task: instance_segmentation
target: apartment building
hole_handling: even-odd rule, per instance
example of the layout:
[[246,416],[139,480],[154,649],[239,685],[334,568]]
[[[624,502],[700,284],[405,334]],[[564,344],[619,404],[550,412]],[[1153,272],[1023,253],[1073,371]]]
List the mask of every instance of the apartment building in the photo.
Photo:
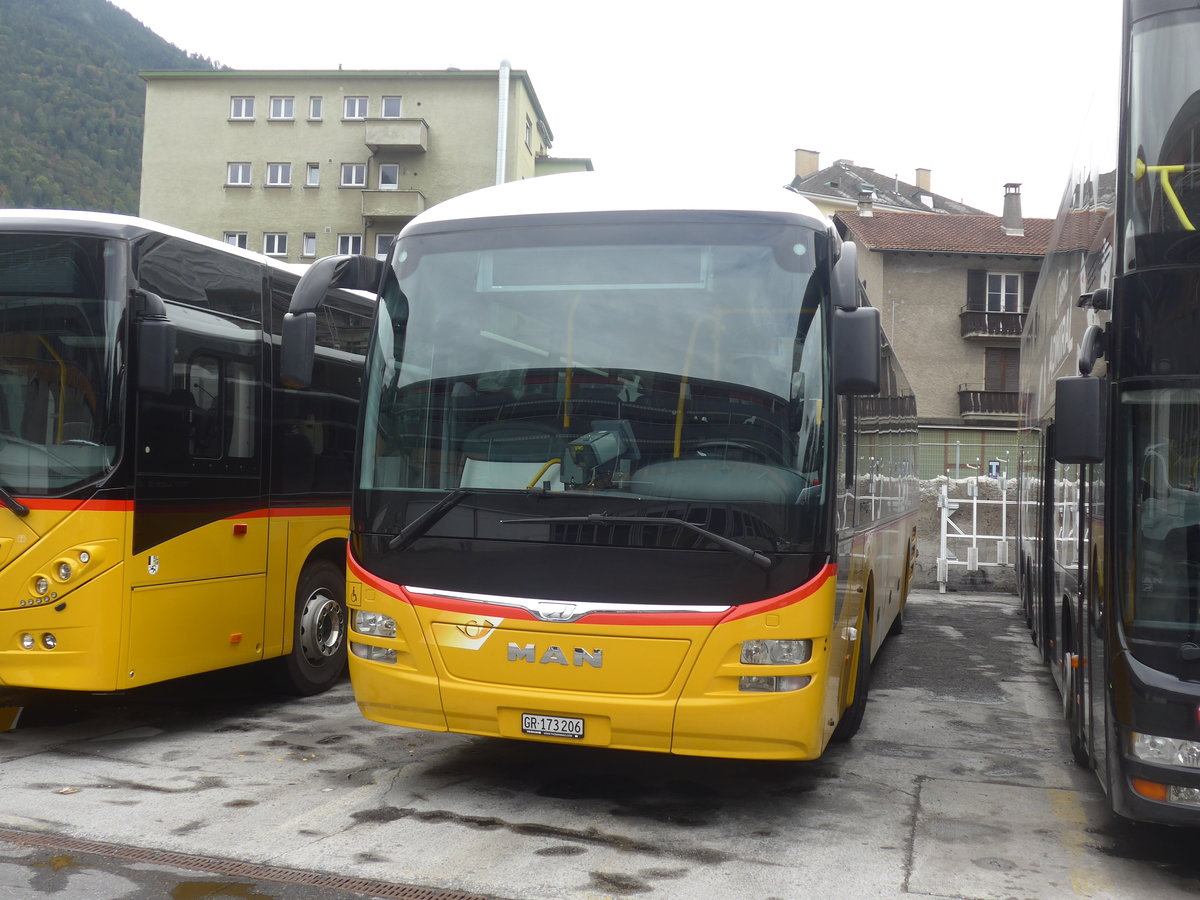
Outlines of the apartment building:
[[297,264],[335,253],[383,254],[403,225],[431,205],[458,194],[497,183],[554,172],[592,169],[588,159],[554,159],[548,156],[554,136],[527,73],[502,65],[498,70],[392,71],[152,71],[140,73],[146,87],[140,215]]
[[881,310],[882,320],[916,395],[922,446],[922,476],[970,476],[998,461],[1002,470],[1014,459],[1020,413],[1018,377],[1021,337],[1054,220],[1021,216],[1020,184],[1005,184],[1003,216],[888,211],[876,208],[868,191],[860,198],[856,210],[836,212],[834,220],[843,236],[859,244],[860,275],[873,304]]

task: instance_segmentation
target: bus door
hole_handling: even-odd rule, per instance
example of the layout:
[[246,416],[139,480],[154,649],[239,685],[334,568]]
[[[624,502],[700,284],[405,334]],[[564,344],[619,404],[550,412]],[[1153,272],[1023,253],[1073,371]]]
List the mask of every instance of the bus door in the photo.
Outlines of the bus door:
[[128,686],[258,660],[263,654],[268,522],[262,482],[264,386],[262,329],[253,321],[169,303],[166,312],[177,330],[172,389],[168,395],[145,393],[136,400],[135,508],[132,523],[127,659]]

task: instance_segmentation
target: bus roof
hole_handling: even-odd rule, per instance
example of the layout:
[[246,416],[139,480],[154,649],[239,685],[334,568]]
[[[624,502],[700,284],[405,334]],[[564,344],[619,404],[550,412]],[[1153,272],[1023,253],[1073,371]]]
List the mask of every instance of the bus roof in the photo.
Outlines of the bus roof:
[[574,172],[536,177],[481,189],[440,202],[411,221],[410,227],[460,220],[499,217],[572,213],[648,211],[712,211],[784,214],[808,219],[811,226],[823,230],[830,227],[829,221],[812,202],[785,187],[741,182],[734,185],[723,183],[706,184],[636,181],[593,172]]
[[157,234],[177,238],[244,258],[300,277],[308,265],[291,264],[202,235],[138,217],[111,213],[60,209],[1,209],[0,214],[0,231],[39,231],[61,233],[82,233],[111,238],[131,240],[150,234]]

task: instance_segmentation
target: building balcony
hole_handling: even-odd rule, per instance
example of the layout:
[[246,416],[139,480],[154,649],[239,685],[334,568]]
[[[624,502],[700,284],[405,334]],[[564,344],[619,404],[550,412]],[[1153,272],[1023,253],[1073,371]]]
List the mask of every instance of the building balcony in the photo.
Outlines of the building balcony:
[[1024,328],[1026,317],[1026,313],[994,312],[964,309],[960,313],[961,337],[969,340],[976,339],[1015,343],[1019,341]]
[[373,220],[386,219],[411,219],[426,209],[426,198],[422,192],[414,190],[363,190],[362,195],[362,217]]
[[384,151],[397,152],[426,152],[428,148],[428,124],[424,119],[416,118],[404,119],[370,119],[365,122],[364,142],[374,152]]
[[980,385],[963,384],[959,389],[960,414],[964,419],[976,421],[986,420],[993,421],[1001,420],[1015,422],[1019,415],[1019,391],[989,390]]

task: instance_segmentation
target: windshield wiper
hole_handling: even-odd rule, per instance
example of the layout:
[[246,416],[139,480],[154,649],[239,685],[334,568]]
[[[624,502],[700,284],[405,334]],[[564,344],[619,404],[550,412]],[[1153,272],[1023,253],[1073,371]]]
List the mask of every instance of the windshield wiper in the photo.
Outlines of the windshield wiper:
[[700,535],[742,558],[747,560],[764,569],[769,569],[772,564],[770,557],[748,546],[678,517],[633,516],[613,515],[605,513],[595,513],[583,516],[561,516],[500,520],[500,524],[549,524],[640,525],[669,525],[684,528]]
[[467,496],[471,492],[463,488],[456,488],[448,493],[432,506],[403,528],[388,544],[390,550],[399,550],[405,548],[435,525],[440,519]]
[[17,516],[22,517],[29,515],[30,509],[19,501],[4,487],[0,487],[0,502]]

